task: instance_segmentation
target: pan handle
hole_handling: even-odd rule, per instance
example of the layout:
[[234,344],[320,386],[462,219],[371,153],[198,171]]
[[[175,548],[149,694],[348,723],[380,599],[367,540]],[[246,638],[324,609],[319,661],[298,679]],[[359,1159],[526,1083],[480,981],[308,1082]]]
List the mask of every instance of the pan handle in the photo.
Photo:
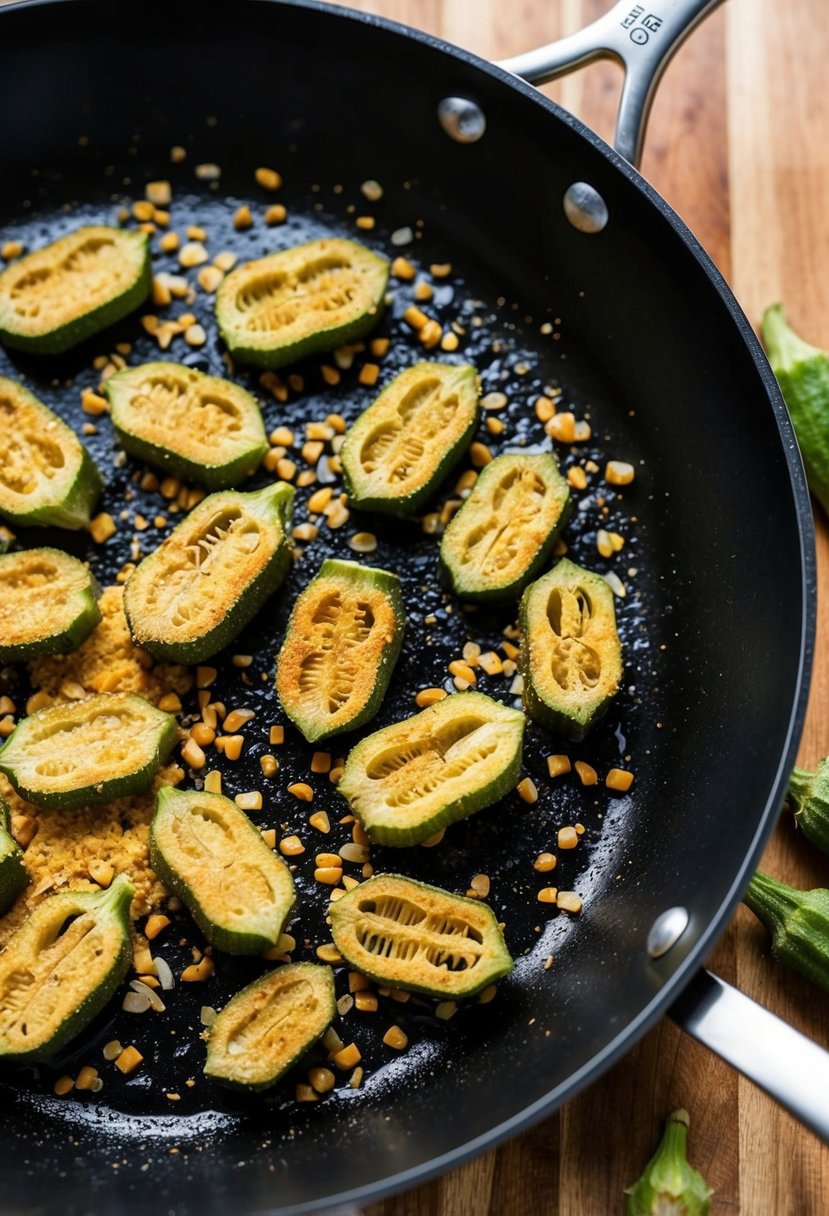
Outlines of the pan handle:
[[709,972],[701,969],[669,1010],[669,1015],[685,1031],[737,1069],[770,1095],[825,1142],[829,1143],[829,1053],[765,1008]]
[[721,1],[716,0],[620,0],[610,10],[585,28],[560,40],[499,62],[499,66],[534,84],[543,84],[597,59],[612,59],[623,66],[625,74],[614,139],[615,149],[632,164],[638,167],[651,103],[662,73],[675,52],[690,33]]

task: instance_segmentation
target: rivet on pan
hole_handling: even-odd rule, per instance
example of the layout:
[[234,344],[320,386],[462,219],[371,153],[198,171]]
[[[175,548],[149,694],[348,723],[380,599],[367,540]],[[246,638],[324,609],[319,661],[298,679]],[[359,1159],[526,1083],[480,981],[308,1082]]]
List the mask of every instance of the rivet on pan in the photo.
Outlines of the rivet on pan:
[[486,119],[484,113],[477,104],[469,99],[458,97],[448,97],[440,101],[437,112],[441,127],[450,138],[460,143],[474,143],[481,139],[486,129]]
[[572,226],[583,233],[594,234],[603,230],[609,219],[608,209],[601,195],[591,186],[584,182],[576,182],[569,186],[564,195],[563,205],[566,216]]
[[682,935],[688,925],[690,918],[688,910],[680,905],[668,909],[658,916],[651,927],[647,940],[647,952],[654,959],[661,957],[671,949]]

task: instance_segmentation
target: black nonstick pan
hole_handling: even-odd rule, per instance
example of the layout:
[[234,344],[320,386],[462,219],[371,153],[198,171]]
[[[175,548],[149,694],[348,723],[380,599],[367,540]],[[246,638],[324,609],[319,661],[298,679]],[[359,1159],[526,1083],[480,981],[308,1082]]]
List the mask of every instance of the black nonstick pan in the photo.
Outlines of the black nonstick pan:
[[[622,691],[601,725],[578,747],[530,727],[523,765],[539,791],[536,803],[515,795],[448,832],[438,848],[372,851],[372,863],[463,892],[483,874],[517,965],[493,998],[440,1020],[430,1004],[383,997],[377,1014],[348,1013],[337,1022],[342,1039],[357,1042],[365,1072],[358,1088],[342,1073],[334,1090],[315,1104],[294,1101],[308,1062],[264,1098],[233,1098],[203,1081],[202,1005],[219,1008],[262,964],[219,958],[213,978],[165,993],[166,1013],[130,1015],[114,1005],[54,1067],[1,1074],[0,1207],[8,1213],[300,1212],[358,1202],[422,1181],[539,1119],[602,1072],[669,1008],[744,1068],[760,1034],[767,1058],[803,1052],[788,1078],[757,1078],[826,1135],[816,1101],[824,1055],[761,1011],[741,1018],[733,1043],[718,1014],[743,999],[697,970],[739,901],[781,804],[804,713],[813,634],[813,562],[810,508],[794,438],[769,368],[727,285],[678,219],[624,158],[514,75],[408,29],[320,5],[244,0],[214,10],[188,1],[128,8],[90,0],[15,5],[0,12],[2,236],[36,247],[85,222],[115,222],[152,180],[172,181],[171,228],[204,227],[211,256],[225,249],[250,258],[328,232],[354,236],[390,256],[405,255],[434,290],[422,307],[460,342],[440,358],[473,361],[504,429],[476,436],[493,450],[552,447],[534,405],[544,395],[591,425],[581,445],[554,443],[563,469],[587,470],[566,535],[569,556],[612,579],[626,659]],[[296,960],[328,941],[326,890],[313,880],[313,855],[346,843],[345,804],[325,775],[308,775],[312,749],[288,729],[274,778],[261,775],[271,724],[284,722],[272,693],[273,662],[293,600],[327,555],[354,557],[354,533],[372,532],[378,547],[360,560],[398,571],[409,622],[404,652],[376,726],[411,714],[417,689],[453,684],[447,667],[469,641],[497,650],[514,624],[514,610],[466,612],[438,582],[435,535],[354,512],[345,524],[306,541],[288,582],[216,664],[213,699],[256,709],[240,760],[211,759],[229,793],[261,788],[265,803],[255,822],[306,841],[297,865]],[[164,356],[226,374],[209,295],[197,289],[194,301],[141,312],[195,314],[207,337],[199,347],[177,339],[163,356],[136,316],[54,362],[0,354],[0,373],[21,378],[78,429],[91,420],[80,408],[80,389],[98,386],[93,360],[129,342],[128,363]],[[140,466],[119,456],[106,417],[85,440],[108,480],[103,507],[120,525],[106,546],[63,535],[57,542],[87,556],[103,584],[165,532],[134,526],[166,510],[159,493],[139,489]],[[350,423],[377,392],[359,380],[365,351],[348,367],[316,358],[296,367],[283,401],[241,367],[233,375],[260,396],[269,431],[341,415]],[[699,12],[656,0],[648,27],[620,7],[604,27],[653,57],[644,86],[632,73],[618,138],[633,159],[657,63]],[[391,302],[376,334],[390,339],[378,383],[424,355],[403,313],[416,300],[413,283],[394,278]],[[586,828],[578,848],[560,855],[554,884],[584,899],[577,917],[539,902],[534,857],[555,845],[557,828],[578,822]],[[180,912],[158,952],[178,975],[201,939]],[[55,1096],[54,1079],[93,1062],[105,1080],[101,1092]],[[145,1064],[125,1079],[103,1060],[102,1045],[116,1038],[139,1046]],[[563,752],[596,768],[598,785],[548,776],[546,756]],[[292,781],[307,781],[334,824],[329,837],[313,836],[308,805],[286,792]],[[313,485],[298,489],[295,524],[308,522],[308,497],[323,484],[342,487],[326,461]],[[479,674],[479,688],[510,704],[518,695],[510,677]],[[635,771],[633,788],[619,798],[602,783],[611,766]],[[603,480],[608,459],[632,463],[636,480],[621,488]],[[283,174],[278,201],[253,181],[263,164]],[[622,553],[603,558],[596,545],[599,528],[625,536]],[[153,236],[155,271],[184,273]],[[286,205],[286,222],[268,229],[260,216],[274,200]],[[403,1054],[381,1042],[393,1022],[409,1036]],[[21,673],[5,673],[7,691],[22,703],[28,690]],[[239,232],[232,216],[246,202],[256,219]],[[784,1082],[801,1073],[813,1092],[795,1093]],[[772,1050],[770,1034],[793,1035],[784,1053]],[[454,476],[439,494],[435,511],[454,495]],[[566,57],[583,60],[593,53],[580,43]]]

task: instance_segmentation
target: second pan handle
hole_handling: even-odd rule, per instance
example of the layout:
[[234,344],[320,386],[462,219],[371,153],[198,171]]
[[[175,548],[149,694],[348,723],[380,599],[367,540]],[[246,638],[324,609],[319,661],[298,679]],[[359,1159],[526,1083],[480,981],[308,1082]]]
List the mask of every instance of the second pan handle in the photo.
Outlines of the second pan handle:
[[829,1053],[765,1008],[707,971],[700,970],[667,1013],[689,1034],[733,1066],[768,1093],[800,1121],[829,1144]]
[[617,151],[635,166],[639,165],[650,106],[662,73],[675,52],[692,30],[719,4],[719,0],[620,0],[610,10],[584,29],[550,44],[501,61],[498,65],[533,84],[543,84],[597,59],[611,59],[621,64],[626,71],[613,143]]

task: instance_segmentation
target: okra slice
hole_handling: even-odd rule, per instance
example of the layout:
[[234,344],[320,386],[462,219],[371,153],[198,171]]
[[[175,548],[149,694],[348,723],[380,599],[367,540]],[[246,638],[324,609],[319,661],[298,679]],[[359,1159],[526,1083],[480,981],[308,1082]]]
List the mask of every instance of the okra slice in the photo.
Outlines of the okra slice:
[[176,720],[134,693],[100,693],[78,701],[47,707],[21,720],[0,751],[0,771],[6,775],[17,793],[27,800],[44,807],[67,809],[94,805],[146,791],[177,740]]
[[197,663],[213,655],[234,639],[283,580],[290,564],[291,549],[288,528],[294,494],[294,487],[280,481],[255,492],[221,492],[206,497],[152,554],[147,555],[127,581],[124,596],[124,610],[134,640],[158,658],[178,663]]
[[383,874],[370,878],[330,905],[331,932],[338,951],[351,967],[380,984],[442,999],[470,997],[510,972],[514,964],[492,909],[483,902],[456,895],[443,889],[394,874]]
[[77,559],[57,549],[44,547],[25,551],[0,555],[0,662],[11,662],[42,654],[64,654],[70,652],[85,639],[102,618],[97,601],[100,590],[88,567]]
[[211,1026],[204,1072],[207,1077],[229,1087],[251,1091],[261,1090],[274,1085],[295,1062],[324,1034],[336,1014],[333,972],[329,967],[311,963],[297,963],[277,967],[241,990],[220,1012]]
[[475,602],[499,600],[517,596],[546,563],[566,519],[569,502],[569,486],[560,473],[555,458],[549,454],[506,454],[496,458],[482,470],[469,496],[446,528],[440,547],[441,565],[454,591],[465,600]]
[[50,896],[42,902],[9,940],[0,957],[0,1058],[17,1061],[42,1061],[57,1053],[86,1027],[111,999],[133,960],[129,908],[135,890],[126,876],[120,874],[108,889],[97,892],[70,891]]
[[418,844],[446,826],[492,805],[516,785],[520,767],[525,716],[477,692],[465,692],[443,699],[410,718],[380,730],[358,743],[350,752],[338,787],[371,840],[382,845],[403,846]]
[[381,312],[389,274],[389,262],[357,242],[345,239],[321,238],[245,264],[227,274],[216,293],[216,315],[220,332],[235,360],[273,369],[317,352],[330,350],[367,334],[377,322]]
[[23,852],[11,834],[11,820],[9,808],[4,799],[0,796],[0,916],[10,908],[29,881],[28,873],[25,866]]
[[618,690],[622,673],[621,646],[616,627],[613,593],[603,578],[578,566],[564,558],[551,571],[526,589],[521,601],[520,621],[523,637],[520,656],[524,706],[529,716],[546,728],[579,742],[606,710]]
[[0,341],[7,346],[37,354],[60,354],[129,314],[145,300],[151,291],[151,269],[148,237],[144,232],[88,225],[16,261],[0,274]]
[[351,504],[359,508],[400,515],[414,515],[424,506],[466,450],[479,420],[479,386],[477,374],[473,366],[421,362],[396,376],[350,428],[341,452],[342,465]]
[[173,362],[158,361],[120,371],[108,379],[105,390],[110,403],[113,427],[125,451],[160,469],[214,490],[228,489],[254,473],[268,447],[258,402],[249,392],[228,381]]
[[287,864],[266,845],[259,831],[233,801],[220,795],[162,787],[157,796],[156,811],[150,830],[150,864],[162,883],[182,900],[209,941],[218,948],[232,954],[256,954],[276,944],[295,899],[294,882]]
[[24,525],[53,526],[77,530],[89,523],[91,511],[103,488],[102,478],[91,457],[72,430],[55,414],[24,387],[11,379],[0,377],[0,515]]
[[291,615],[277,663],[276,689],[283,708],[308,741],[315,742],[360,727],[377,714],[401,648],[406,621],[397,575],[381,569],[364,567],[354,562],[328,559],[298,598]]

